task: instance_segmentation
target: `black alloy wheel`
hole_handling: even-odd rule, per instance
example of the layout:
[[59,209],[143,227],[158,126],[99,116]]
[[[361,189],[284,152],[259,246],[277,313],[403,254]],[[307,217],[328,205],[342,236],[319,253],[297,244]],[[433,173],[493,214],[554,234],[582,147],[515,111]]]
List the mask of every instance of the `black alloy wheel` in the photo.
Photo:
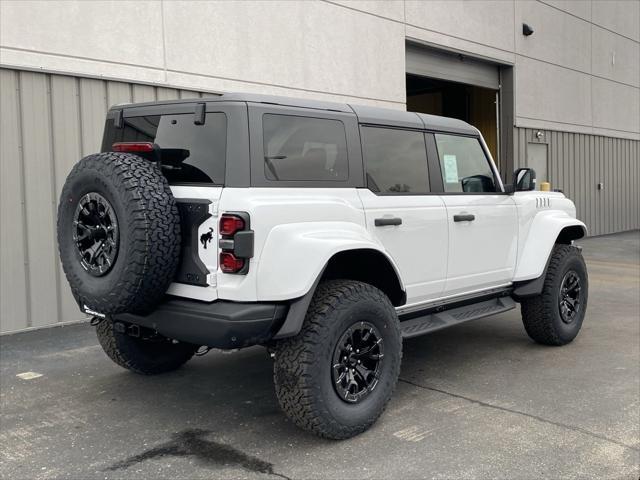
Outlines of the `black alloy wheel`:
[[78,203],[73,220],[73,237],[81,265],[90,274],[97,277],[105,275],[111,268],[115,262],[118,252],[119,237],[118,222],[113,207],[100,193],[90,192],[83,196]]
[[569,324],[573,322],[578,314],[581,307],[581,284],[579,275],[573,270],[568,270],[561,283],[560,292],[558,299],[558,305],[561,318],[564,323]]
[[384,355],[384,341],[377,328],[369,322],[357,322],[346,330],[336,345],[333,357],[332,374],[335,389],[341,399],[349,403],[358,403],[374,390],[378,382]]

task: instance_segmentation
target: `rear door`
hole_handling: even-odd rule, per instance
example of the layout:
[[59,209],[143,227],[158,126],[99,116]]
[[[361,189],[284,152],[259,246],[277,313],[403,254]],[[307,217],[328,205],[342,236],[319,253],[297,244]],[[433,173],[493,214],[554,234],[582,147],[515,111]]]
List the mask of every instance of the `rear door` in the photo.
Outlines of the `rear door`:
[[511,282],[514,273],[517,251],[518,223],[516,207],[512,197],[504,193],[497,173],[479,139],[475,137],[441,133],[435,133],[427,140],[435,143],[440,171],[431,173],[439,175],[433,182],[440,181],[441,197],[446,207],[449,236],[449,247],[445,296],[461,294],[505,285]]
[[423,302],[440,296],[445,286],[448,236],[446,211],[441,197],[430,193],[425,137],[422,131],[376,126],[361,126],[360,131],[366,172],[367,188],[358,190],[365,210],[367,227],[392,257],[399,269],[407,294],[407,305]]

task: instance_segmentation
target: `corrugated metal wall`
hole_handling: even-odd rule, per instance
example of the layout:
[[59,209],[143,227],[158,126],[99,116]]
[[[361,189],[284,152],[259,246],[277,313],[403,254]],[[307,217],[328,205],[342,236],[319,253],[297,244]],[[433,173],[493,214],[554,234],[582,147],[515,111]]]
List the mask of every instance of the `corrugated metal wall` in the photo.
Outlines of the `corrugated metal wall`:
[[180,90],[142,85],[4,69],[0,69],[0,265],[0,332],[8,332],[58,323],[79,320],[82,316],[72,298],[58,259],[55,237],[55,222],[58,199],[65,179],[72,166],[83,156],[99,150],[107,107],[117,103],[200,97],[200,92]]
[[[527,166],[527,146],[533,143],[546,143],[548,147],[548,175],[553,188],[560,188],[576,205],[578,218],[585,222],[591,235],[601,235],[640,228],[640,141],[583,134],[552,131],[543,131],[540,140],[535,137],[539,130],[520,128],[515,128],[515,166]],[[604,187],[601,191],[597,189],[598,183],[602,183]]]

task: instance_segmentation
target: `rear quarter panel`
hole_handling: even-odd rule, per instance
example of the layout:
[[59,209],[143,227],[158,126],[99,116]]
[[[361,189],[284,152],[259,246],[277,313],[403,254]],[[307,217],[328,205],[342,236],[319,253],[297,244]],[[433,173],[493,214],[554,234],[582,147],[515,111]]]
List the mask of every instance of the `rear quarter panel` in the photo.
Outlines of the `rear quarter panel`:
[[218,298],[239,301],[276,301],[297,298],[307,293],[331,256],[339,251],[357,248],[371,248],[384,252],[383,248],[366,230],[365,217],[361,202],[355,188],[224,188],[220,202],[220,214],[226,211],[243,211],[249,213],[251,220],[251,228],[255,233],[254,256],[251,260],[248,275],[234,275],[218,273]]

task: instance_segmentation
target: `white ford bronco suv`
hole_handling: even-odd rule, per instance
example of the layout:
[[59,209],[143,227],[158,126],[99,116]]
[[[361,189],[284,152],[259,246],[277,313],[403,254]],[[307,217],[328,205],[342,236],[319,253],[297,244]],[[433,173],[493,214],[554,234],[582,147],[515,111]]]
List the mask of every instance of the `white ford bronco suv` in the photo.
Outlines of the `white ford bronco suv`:
[[232,349],[264,344],[273,356],[276,396],[283,410],[299,426],[326,438],[348,438],[369,428],[384,410],[399,376],[403,339],[512,309],[520,302],[525,330],[534,341],[547,345],[563,345],[576,338],[587,308],[588,278],[581,252],[572,242],[586,234],[586,226],[575,218],[575,205],[560,192],[535,192],[535,171],[520,168],[509,185],[503,183],[479,130],[459,120],[379,108],[248,94],[226,94],[218,97],[114,106],[107,114],[102,150],[79,161],[68,176],[60,199],[57,228],[60,256],[69,284],[81,310],[92,316],[100,344],[115,363],[140,374],[155,374],[175,369],[206,348]]

